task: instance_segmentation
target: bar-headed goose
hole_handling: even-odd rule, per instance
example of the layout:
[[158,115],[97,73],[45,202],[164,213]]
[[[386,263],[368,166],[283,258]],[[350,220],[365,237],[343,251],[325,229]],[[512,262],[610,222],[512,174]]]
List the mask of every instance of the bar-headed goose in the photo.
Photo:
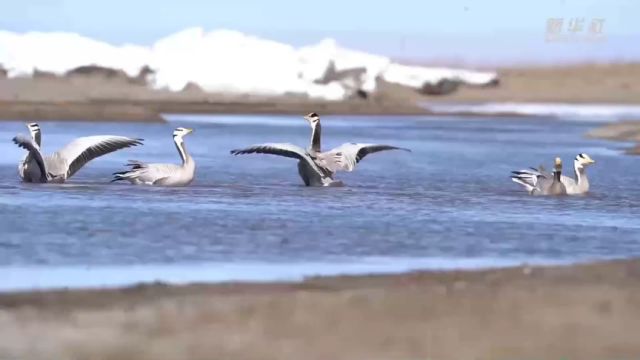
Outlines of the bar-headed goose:
[[91,160],[118,150],[142,144],[142,139],[137,139],[120,136],[104,135],[82,137],[78,138],[51,155],[43,155],[41,151],[41,133],[39,125],[33,122],[27,125],[30,132],[31,138],[20,134],[13,138],[13,142],[29,152],[18,166],[19,177],[25,182],[50,183],[63,183]]
[[546,195],[553,195],[557,196],[562,195],[567,195],[567,191],[566,186],[562,183],[561,179],[562,173],[562,162],[561,158],[557,157],[556,156],[553,175],[553,179],[550,185],[546,188],[544,181],[541,185],[541,191]]
[[131,166],[130,170],[123,171],[114,173],[114,178],[111,182],[125,180],[135,184],[170,186],[184,186],[188,185],[193,181],[195,174],[195,162],[187,150],[184,143],[184,137],[194,131],[188,128],[178,127],[173,131],[173,139],[182,161],[182,165],[157,163],[155,164],[148,164],[138,161],[132,160],[125,166]]
[[334,176],[337,171],[353,171],[356,165],[366,156],[373,153],[386,150],[398,150],[411,151],[406,149],[388,145],[347,143],[327,152],[321,152],[321,129],[320,118],[317,113],[313,112],[303,117],[309,122],[312,131],[310,145],[306,150],[294,145],[286,143],[270,143],[252,146],[242,149],[237,149],[230,151],[233,155],[257,153],[278,155],[297,159],[299,174],[306,186],[329,186],[342,185],[342,182],[334,180]]
[[575,195],[576,194],[584,194],[588,192],[590,188],[590,186],[586,171],[587,167],[595,163],[595,162],[588,154],[582,153],[578,154],[574,160],[574,179],[567,176],[562,175],[562,183],[565,184],[567,190],[567,194]]
[[513,181],[521,185],[532,195],[566,195],[567,191],[566,187],[562,182],[562,162],[560,158],[556,157],[554,165],[554,170],[552,174],[533,168],[517,171],[513,171],[511,177]]

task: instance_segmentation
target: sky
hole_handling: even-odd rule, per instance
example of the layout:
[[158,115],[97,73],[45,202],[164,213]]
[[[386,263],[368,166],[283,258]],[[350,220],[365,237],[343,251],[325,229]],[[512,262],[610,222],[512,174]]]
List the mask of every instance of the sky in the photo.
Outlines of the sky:
[[[444,0],[433,1],[421,0],[333,0],[311,1],[287,0],[238,0],[228,1],[194,0],[169,1],[153,0],[14,0],[3,3],[0,29],[17,32],[38,31],[62,31],[73,32],[115,44],[131,43],[149,45],[159,38],[189,27],[200,26],[208,30],[223,28],[236,30],[300,46],[314,43],[326,37],[335,38],[341,45],[413,61],[424,60],[480,64],[573,61],[640,60],[640,23],[636,20],[640,11],[640,0]],[[560,41],[547,41],[549,21],[562,22],[562,34],[572,36]],[[596,41],[588,37],[588,28],[594,18],[602,23],[602,36]],[[570,33],[568,28],[573,19],[582,19],[584,26],[581,32]]]

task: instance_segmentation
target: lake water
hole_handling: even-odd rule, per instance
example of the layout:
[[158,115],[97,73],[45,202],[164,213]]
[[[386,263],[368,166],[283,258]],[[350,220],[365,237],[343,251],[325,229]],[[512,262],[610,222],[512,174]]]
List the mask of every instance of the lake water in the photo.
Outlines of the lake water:
[[[413,152],[384,152],[367,156],[353,173],[340,173],[337,177],[348,185],[342,188],[309,188],[302,186],[294,160],[266,155],[231,156],[228,150],[263,142],[287,142],[307,146],[311,130],[300,116],[175,116],[166,124],[75,123],[41,122],[44,150],[51,153],[77,136],[111,134],[145,138],[145,146],[128,149],[96,159],[64,184],[22,184],[17,177],[17,163],[25,153],[9,141],[17,132],[28,133],[22,122],[3,122],[0,127],[0,186],[0,289],[44,287],[117,285],[140,281],[294,280],[308,275],[500,266],[523,263],[552,263],[639,256],[640,252],[640,158],[621,155],[623,144],[583,138],[584,133],[599,123],[546,118],[489,120],[477,118],[323,116],[323,148],[328,149],[346,142],[384,143],[410,148]],[[572,173],[572,159],[580,152],[587,153],[598,162],[588,170],[593,192],[587,196],[557,198],[529,196],[509,179],[510,171],[543,163],[549,167],[555,155],[564,158],[566,172]],[[109,182],[112,172],[120,170],[128,158],[151,162],[180,162],[172,140],[172,129],[180,125],[196,129],[185,141],[197,164],[197,179],[187,188],[156,188]]]

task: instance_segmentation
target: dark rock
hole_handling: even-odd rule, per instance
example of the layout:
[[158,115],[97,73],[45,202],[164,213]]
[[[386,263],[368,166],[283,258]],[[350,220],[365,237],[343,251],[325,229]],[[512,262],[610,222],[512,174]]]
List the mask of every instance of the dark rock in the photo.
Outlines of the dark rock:
[[73,78],[74,77],[99,77],[109,79],[123,79],[128,81],[130,79],[124,71],[110,68],[103,67],[95,65],[88,65],[75,68],[65,73],[65,77]]
[[205,93],[203,89],[198,85],[192,82],[190,82],[186,84],[181,91],[187,93],[199,93],[197,94]]
[[337,81],[341,82],[347,80],[352,80],[358,83],[360,83],[363,75],[366,73],[366,68],[363,67],[339,71],[335,69],[335,64],[332,60],[322,76],[323,77],[313,82],[320,84],[327,84],[334,81]]
[[34,68],[33,76],[31,76],[35,79],[52,79],[57,78],[59,77],[55,74],[51,72],[46,71],[42,71],[36,68],[35,70]]
[[147,65],[144,65],[140,70],[138,74],[135,78],[130,79],[131,82],[135,84],[142,85],[146,85],[149,83],[150,79],[155,73],[156,72]]
[[454,92],[458,89],[461,84],[461,82],[457,80],[442,79],[434,84],[430,83],[424,83],[422,87],[418,91],[423,94],[428,95],[445,95],[450,94]]

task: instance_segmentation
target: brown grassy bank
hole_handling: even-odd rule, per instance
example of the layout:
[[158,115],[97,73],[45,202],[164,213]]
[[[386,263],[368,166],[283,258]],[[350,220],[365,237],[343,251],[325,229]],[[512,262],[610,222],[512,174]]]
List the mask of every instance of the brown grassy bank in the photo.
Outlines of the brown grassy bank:
[[640,104],[640,63],[631,63],[627,64],[596,64],[574,65],[551,67],[531,67],[498,69],[498,73],[501,80],[500,86],[493,88],[462,88],[457,92],[437,100],[457,102],[545,102],[635,104]]
[[626,150],[627,154],[640,155],[640,120],[633,121],[629,120],[610,124],[591,130],[587,135],[588,137],[608,140],[628,142],[636,142],[637,145]]
[[424,272],[398,275],[318,278],[296,283],[167,286],[159,284],[114,290],[38,292],[0,295],[0,358],[43,359],[252,359],[629,359],[640,354],[640,344],[637,340],[640,330],[640,260],[632,260],[563,267],[530,267],[468,272]]
[[302,114],[315,111],[327,114],[425,114],[429,113],[415,104],[422,101],[451,102],[558,102],[581,103],[614,103],[627,104],[640,103],[640,64],[610,64],[606,65],[583,65],[536,68],[516,68],[500,69],[500,86],[493,88],[479,88],[463,87],[453,94],[440,96],[424,96],[409,88],[382,83],[379,91],[368,99],[357,99],[340,102],[311,101],[297,96],[287,96],[272,98],[223,94],[211,94],[192,88],[176,93],[160,90],[152,90],[143,85],[120,79],[93,77],[55,78],[49,77],[6,79],[0,79],[0,120],[83,120],[106,121],[161,121],[160,113],[237,113]]

